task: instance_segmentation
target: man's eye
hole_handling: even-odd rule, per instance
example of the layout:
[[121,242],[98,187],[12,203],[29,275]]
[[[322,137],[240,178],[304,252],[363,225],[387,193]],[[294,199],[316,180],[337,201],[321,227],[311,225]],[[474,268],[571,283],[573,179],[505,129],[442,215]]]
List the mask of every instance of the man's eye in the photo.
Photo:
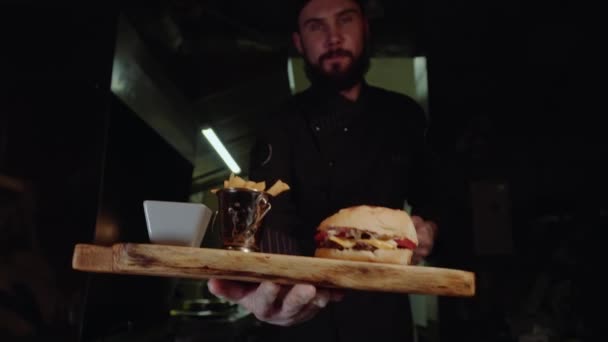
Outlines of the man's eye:
[[353,21],[353,17],[352,15],[348,15],[346,16],[342,16],[340,19],[341,23],[349,23]]
[[323,26],[319,23],[315,23],[317,22],[313,23],[310,23],[308,26],[308,30],[311,31],[317,31],[321,29],[322,27]]

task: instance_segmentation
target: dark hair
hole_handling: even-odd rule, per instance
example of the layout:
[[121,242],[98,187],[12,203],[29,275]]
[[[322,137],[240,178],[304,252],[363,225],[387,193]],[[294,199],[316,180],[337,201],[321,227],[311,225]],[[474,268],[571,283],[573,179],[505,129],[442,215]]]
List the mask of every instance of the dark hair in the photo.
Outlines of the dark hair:
[[[299,16],[302,9],[312,0],[293,0],[292,15],[292,32],[299,32]],[[367,0],[351,0],[358,4],[363,15],[365,15],[366,9],[366,4]]]

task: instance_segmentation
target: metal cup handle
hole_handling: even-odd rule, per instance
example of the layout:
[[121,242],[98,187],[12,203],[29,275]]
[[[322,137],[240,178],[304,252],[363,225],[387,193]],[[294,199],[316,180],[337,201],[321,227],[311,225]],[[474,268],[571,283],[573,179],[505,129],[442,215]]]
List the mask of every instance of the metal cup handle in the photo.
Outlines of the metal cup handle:
[[259,215],[256,221],[256,225],[261,221],[270,210],[272,206],[268,200],[263,196],[259,196],[257,200],[256,201],[256,205],[259,207],[263,207],[263,210]]

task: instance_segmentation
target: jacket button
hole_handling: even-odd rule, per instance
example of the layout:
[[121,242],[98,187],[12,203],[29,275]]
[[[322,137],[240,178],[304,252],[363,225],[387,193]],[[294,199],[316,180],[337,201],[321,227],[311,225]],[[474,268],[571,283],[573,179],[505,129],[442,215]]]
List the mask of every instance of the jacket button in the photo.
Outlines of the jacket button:
[[345,127],[344,130],[344,132],[348,132],[348,127]]
[[335,166],[334,165],[334,163],[335,162],[331,161],[327,164],[331,167]]
[[318,126],[316,126],[314,127],[315,131],[319,132],[320,131],[320,127]]

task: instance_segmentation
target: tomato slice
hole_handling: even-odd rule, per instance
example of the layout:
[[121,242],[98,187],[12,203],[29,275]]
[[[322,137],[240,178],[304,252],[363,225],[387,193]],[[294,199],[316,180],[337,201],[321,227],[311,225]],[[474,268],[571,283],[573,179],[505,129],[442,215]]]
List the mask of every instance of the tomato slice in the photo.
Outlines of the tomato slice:
[[403,239],[395,240],[398,246],[404,248],[412,249],[413,250],[416,248],[416,244],[412,241],[409,239],[405,238]]
[[315,241],[319,242],[324,241],[327,237],[327,232],[323,231],[321,231],[316,234],[314,238],[315,240]]

